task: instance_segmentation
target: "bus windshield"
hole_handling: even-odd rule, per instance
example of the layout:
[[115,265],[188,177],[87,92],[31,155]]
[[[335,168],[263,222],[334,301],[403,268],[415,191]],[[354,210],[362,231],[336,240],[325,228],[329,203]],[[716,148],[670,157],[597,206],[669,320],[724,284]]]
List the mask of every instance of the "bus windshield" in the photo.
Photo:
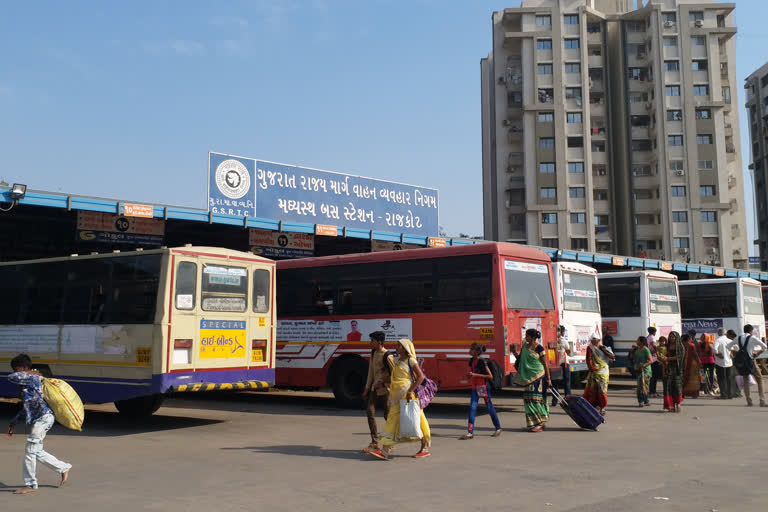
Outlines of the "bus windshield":
[[563,274],[563,309],[571,311],[599,312],[599,306],[597,296],[596,275],[564,271]]
[[658,279],[648,278],[649,289],[650,311],[653,313],[679,313],[679,306],[675,281],[671,279]]
[[744,313],[752,315],[763,315],[763,307],[761,295],[761,290],[759,286],[743,284],[744,306]]
[[698,318],[725,318],[737,316],[737,288],[736,283],[710,283],[701,284],[690,284],[680,286],[680,294],[682,305],[682,316],[689,319]]
[[550,310],[554,309],[551,281],[547,265],[510,260],[504,260],[506,287],[506,300],[508,308],[517,309],[539,309]]

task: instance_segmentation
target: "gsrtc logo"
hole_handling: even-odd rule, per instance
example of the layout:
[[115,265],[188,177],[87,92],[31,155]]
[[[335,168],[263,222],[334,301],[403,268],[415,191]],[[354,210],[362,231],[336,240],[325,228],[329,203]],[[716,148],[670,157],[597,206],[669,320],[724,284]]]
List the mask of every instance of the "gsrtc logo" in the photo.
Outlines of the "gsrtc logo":
[[217,166],[215,174],[215,182],[218,189],[222,194],[231,199],[238,199],[244,196],[250,188],[250,175],[244,164],[237,160],[233,159],[226,159]]

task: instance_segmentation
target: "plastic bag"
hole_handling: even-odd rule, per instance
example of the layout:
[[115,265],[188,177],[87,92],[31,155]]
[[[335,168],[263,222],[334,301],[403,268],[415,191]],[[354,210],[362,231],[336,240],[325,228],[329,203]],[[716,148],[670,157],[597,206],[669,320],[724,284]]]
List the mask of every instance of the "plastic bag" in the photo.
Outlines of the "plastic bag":
[[409,400],[400,400],[400,438],[414,438],[421,439],[423,436],[420,426],[421,414],[421,407],[418,399],[413,399]]
[[42,386],[43,398],[52,411],[56,420],[65,427],[76,431],[80,431],[84,420],[84,408],[81,399],[71,386],[61,379],[47,378],[41,378]]
[[[740,375],[736,375],[735,378],[736,383],[739,390],[743,390],[744,380],[743,382],[744,377]],[[753,376],[754,375],[749,375],[749,382],[750,386],[756,386],[757,384]]]

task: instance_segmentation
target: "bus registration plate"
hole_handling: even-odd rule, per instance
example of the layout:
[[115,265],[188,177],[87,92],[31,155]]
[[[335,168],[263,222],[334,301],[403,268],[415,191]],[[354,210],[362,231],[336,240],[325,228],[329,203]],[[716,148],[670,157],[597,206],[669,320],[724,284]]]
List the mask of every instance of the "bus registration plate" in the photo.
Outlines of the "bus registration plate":
[[251,358],[251,362],[263,362],[264,360],[264,350],[261,348],[253,348],[252,351]]

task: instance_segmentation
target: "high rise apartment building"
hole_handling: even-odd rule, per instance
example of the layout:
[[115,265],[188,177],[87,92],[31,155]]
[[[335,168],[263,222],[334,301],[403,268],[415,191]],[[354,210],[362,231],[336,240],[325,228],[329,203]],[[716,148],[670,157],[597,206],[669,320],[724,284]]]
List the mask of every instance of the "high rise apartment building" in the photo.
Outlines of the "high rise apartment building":
[[746,268],[747,250],[735,78],[733,4],[712,1],[654,0],[634,6],[632,0],[527,0],[518,7],[493,13],[493,51],[481,61],[484,219],[484,238],[543,246]]
[[755,204],[757,220],[756,226],[759,243],[760,265],[760,270],[768,270],[768,62],[746,78],[745,87],[747,96],[746,105],[750,128],[750,137],[752,161],[749,166],[753,173],[755,196]]

